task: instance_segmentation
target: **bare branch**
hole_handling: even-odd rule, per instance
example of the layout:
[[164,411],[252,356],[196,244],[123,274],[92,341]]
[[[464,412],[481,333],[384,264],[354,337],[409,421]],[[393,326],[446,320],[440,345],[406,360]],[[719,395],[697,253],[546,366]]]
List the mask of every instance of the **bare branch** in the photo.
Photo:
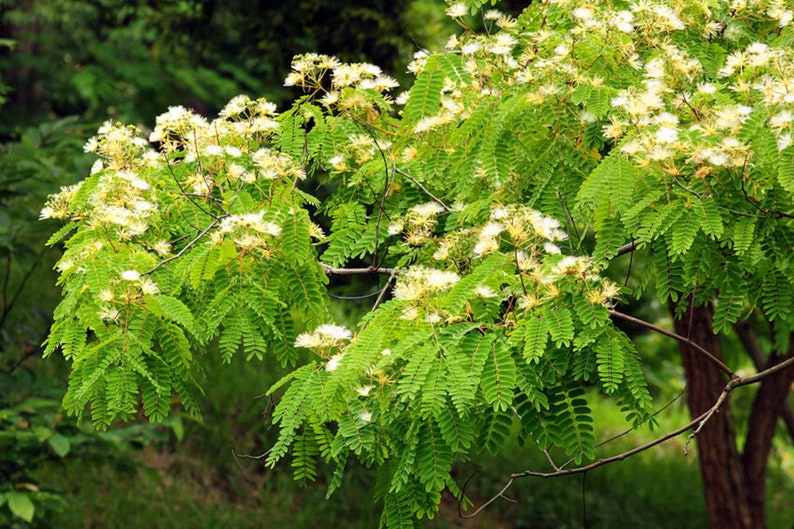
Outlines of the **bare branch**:
[[567,475],[580,474],[611,463],[623,460],[661,444],[691,429],[695,429],[688,438],[687,444],[698,434],[713,415],[718,411],[729,395],[736,388],[757,383],[775,373],[794,366],[794,356],[774,366],[747,377],[734,376],[727,382],[719,396],[711,407],[699,416],[686,424],[658,438],[629,450],[616,455],[598,460],[586,465],[567,469],[563,469],[547,472],[525,471],[511,474],[505,486],[496,494],[470,514],[461,515],[465,518],[470,518],[475,516],[501,497],[512,485],[518,479],[524,477],[532,477],[549,478]]
[[25,273],[11,296],[10,300],[6,300],[6,291],[10,275],[11,261],[11,254],[7,258],[7,274],[4,279],[3,294],[2,312],[0,314],[0,330],[5,324],[6,320],[17,301],[24,290],[28,281],[40,264],[44,253],[44,248],[38,254],[37,259]]
[[[746,320],[741,319],[734,324],[737,335],[751,358],[756,370],[762,370],[765,364],[764,359],[765,354],[762,350],[757,337],[750,327]],[[790,438],[794,441],[794,412],[789,404],[784,402],[782,407],[781,416],[786,426]]]
[[637,249],[640,244],[635,241],[626,244],[620,247],[616,250],[616,256],[620,256],[625,254],[630,253]]
[[386,283],[382,289],[372,308],[372,311],[376,310],[384,298],[386,293],[388,290],[393,280],[394,280],[395,274],[390,274],[388,279]]
[[324,271],[328,275],[348,276],[361,275],[369,275],[373,274],[392,275],[396,275],[400,273],[399,269],[371,266],[363,268],[341,268],[333,267],[324,263],[320,263]]

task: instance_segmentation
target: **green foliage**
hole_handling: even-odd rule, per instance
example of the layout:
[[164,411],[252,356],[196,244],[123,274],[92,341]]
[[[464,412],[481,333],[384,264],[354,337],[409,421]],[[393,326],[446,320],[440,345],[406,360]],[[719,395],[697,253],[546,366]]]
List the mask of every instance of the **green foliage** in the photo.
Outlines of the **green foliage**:
[[[4,35],[20,44],[9,57],[4,57],[0,75],[13,89],[9,95],[12,104],[7,106],[6,127],[48,119],[48,115],[87,115],[92,119],[102,119],[106,114],[136,123],[149,121],[169,105],[179,102],[213,110],[221,108],[228,99],[241,92],[268,94],[271,98],[286,99],[286,91],[282,88],[283,74],[295,52],[314,50],[335,50],[349,60],[367,58],[399,73],[415,48],[409,34],[426,46],[446,36],[447,31],[435,8],[435,25],[427,25],[428,0],[416,0],[351,2],[343,6],[330,0],[316,1],[298,6],[263,1],[252,2],[239,0],[213,4],[198,0],[165,0],[154,6],[143,2],[59,0],[42,2],[4,2],[0,22]],[[2,39],[0,46],[8,46],[9,39]]]
[[[743,10],[673,3],[627,11],[609,2],[571,9],[556,3],[535,3],[517,18],[486,12],[494,27],[482,35],[469,31],[450,41],[447,53],[417,55],[408,69],[418,75],[401,111],[387,94],[397,83],[372,64],[344,64],[334,57],[312,53],[296,56],[286,83],[307,93],[280,117],[270,102],[237,96],[210,122],[179,106],[160,116],[147,144],[133,128],[108,122],[86,146],[100,156],[86,181],[51,197],[42,215],[71,221],[58,269],[64,293],[45,352],[60,350],[73,366],[65,408],[78,416],[87,408],[99,427],[134,415],[140,394],[146,416],[161,421],[175,396],[193,414],[194,351],[215,341],[225,362],[242,350],[248,359],[273,354],[283,364],[294,363],[294,348],[306,348],[312,356],[269,389],[279,400],[272,417],[280,433],[265,462],[270,467],[289,456],[296,479],[314,480],[321,461],[336,467],[329,490],[337,489],[350,459],[378,469],[377,493],[385,505],[381,524],[393,528],[435,513],[445,489],[464,502],[452,466],[479,451],[503,451],[512,431],[548,452],[560,451],[579,465],[596,457],[596,428],[588,385],[613,398],[634,428],[647,421],[651,402],[636,345],[609,318],[623,290],[602,274],[620,253],[648,246],[658,301],[691,299],[699,306],[716,301],[715,330],[725,332],[746,312],[762,314],[780,333],[792,330],[791,193],[787,165],[792,105],[781,93],[794,62],[789,24],[772,8],[753,18]],[[372,310],[354,331],[327,322],[326,276],[389,276]],[[300,185],[306,175],[321,175],[330,196],[321,201]],[[719,31],[723,24],[745,27],[765,43],[744,42],[739,29]],[[462,21],[468,3],[450,6],[449,13]]]
[[[26,527],[44,527],[52,524],[68,504],[68,498],[48,481],[43,482],[37,474],[38,470],[50,462],[62,462],[71,458],[101,457],[110,460],[127,456],[133,446],[167,438],[168,432],[161,428],[157,429],[150,425],[138,425],[118,429],[108,433],[98,433],[90,428],[82,428],[62,414],[59,399],[50,397],[50,393],[57,393],[57,389],[50,387],[47,381],[38,379],[29,369],[18,367],[14,369],[0,371],[0,473],[0,523],[5,527],[14,527],[24,521]],[[181,432],[181,421],[177,415],[168,421],[174,432]]]

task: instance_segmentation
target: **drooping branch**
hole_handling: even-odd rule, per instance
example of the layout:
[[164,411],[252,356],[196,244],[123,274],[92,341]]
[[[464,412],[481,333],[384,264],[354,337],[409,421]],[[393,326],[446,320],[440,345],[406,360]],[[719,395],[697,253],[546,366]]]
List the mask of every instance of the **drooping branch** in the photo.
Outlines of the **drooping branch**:
[[616,455],[600,459],[589,464],[572,468],[560,468],[550,472],[524,471],[511,474],[508,480],[501,490],[470,514],[464,514],[459,510],[460,517],[471,518],[477,515],[504,495],[517,479],[528,477],[550,478],[584,473],[608,464],[623,460],[661,444],[690,430],[695,430],[688,436],[687,445],[719,410],[731,392],[740,387],[755,384],[782,370],[794,367],[794,355],[784,361],[747,377],[734,376],[725,385],[719,396],[710,408],[684,425],[651,441]]

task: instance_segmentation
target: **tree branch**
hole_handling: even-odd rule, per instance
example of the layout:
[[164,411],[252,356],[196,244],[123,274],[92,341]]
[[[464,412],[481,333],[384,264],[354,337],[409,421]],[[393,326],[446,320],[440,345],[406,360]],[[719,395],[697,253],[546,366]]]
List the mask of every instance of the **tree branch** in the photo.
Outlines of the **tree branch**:
[[564,468],[550,472],[523,471],[511,474],[507,482],[501,490],[470,514],[460,514],[464,518],[472,518],[496,501],[509,489],[516,480],[525,477],[551,478],[560,476],[580,474],[611,463],[623,460],[654,447],[694,428],[687,441],[687,445],[719,409],[725,401],[729,393],[739,387],[754,384],[782,370],[794,366],[794,356],[782,362],[748,377],[733,376],[726,384],[721,393],[713,405],[701,415],[675,430],[646,443],[629,450],[613,456],[603,458],[586,465],[568,469]]
[[616,256],[621,256],[625,254],[630,253],[637,249],[639,245],[638,241],[633,241],[620,247],[616,251]]
[[395,166],[394,168],[394,172],[403,176],[409,179],[416,185],[426,194],[436,202],[442,206],[447,212],[451,212],[451,208],[444,203],[441,199],[437,197],[427,189],[411,175]]
[[[746,320],[742,319],[733,324],[739,338],[752,360],[756,370],[760,370],[764,368],[764,354],[756,337]],[[785,401],[782,406],[781,416],[786,426],[790,438],[794,441],[794,411]]]
[[691,346],[699,352],[707,357],[731,379],[737,375],[723,362],[710,352],[698,344],[685,337],[674,332],[634,317],[614,310],[610,310],[610,315],[641,326],[677,340]]
[[392,268],[388,268],[375,266],[371,266],[362,268],[341,268],[333,267],[324,263],[320,263],[324,271],[328,275],[348,276],[361,275],[369,275],[374,274],[391,275],[391,276],[399,274],[401,270]]
[[143,276],[151,274],[159,268],[172,261],[178,258],[203,237],[212,229],[217,226],[219,221],[227,215],[222,216],[218,217],[203,230],[193,239],[186,244],[179,252],[168,258],[158,263],[149,270],[141,274]]

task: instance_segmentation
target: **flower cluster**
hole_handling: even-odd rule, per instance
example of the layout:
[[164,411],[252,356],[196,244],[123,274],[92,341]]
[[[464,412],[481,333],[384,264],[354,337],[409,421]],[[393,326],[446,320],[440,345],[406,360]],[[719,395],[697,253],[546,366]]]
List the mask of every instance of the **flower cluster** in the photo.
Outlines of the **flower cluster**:
[[210,238],[213,243],[220,244],[229,236],[237,248],[248,250],[255,248],[265,249],[272,244],[272,238],[280,235],[282,230],[280,226],[272,222],[264,221],[264,212],[257,212],[238,215],[231,215],[222,219],[219,229],[211,233]]
[[150,278],[142,275],[136,270],[125,270],[120,273],[118,278],[112,278],[107,287],[99,292],[98,298],[101,303],[97,312],[100,319],[107,323],[117,322],[122,314],[123,308],[128,304],[141,302],[144,296],[153,296],[160,293],[160,287]]
[[308,53],[294,57],[291,66],[292,70],[285,79],[284,86],[298,86],[305,89],[318,90],[324,93],[323,102],[328,106],[339,103],[340,92],[346,88],[353,88],[361,90],[373,90],[380,93],[384,93],[399,86],[396,80],[382,72],[381,68],[375,65],[367,63],[342,63],[336,57],[313,53]]
[[75,194],[79,190],[83,183],[82,181],[78,183],[68,186],[62,186],[58,193],[50,195],[45,205],[40,212],[40,219],[64,219],[70,217],[70,207]]
[[543,215],[538,211],[521,205],[510,205],[505,207],[498,207],[493,209],[490,216],[490,221],[480,229],[477,242],[473,250],[475,256],[480,257],[498,251],[500,247],[499,238],[504,233],[509,236],[514,248],[521,248],[536,253],[540,252],[538,246],[542,246],[544,253],[558,254],[561,250],[553,243],[566,240],[568,235],[560,228],[559,220]]
[[323,324],[311,332],[306,332],[297,336],[295,343],[295,347],[308,348],[327,360],[325,368],[328,372],[336,370],[339,366],[344,356],[343,346],[352,339],[352,334],[347,328],[333,324]]
[[151,150],[147,141],[140,136],[140,130],[136,127],[107,121],[97,130],[97,135],[90,138],[84,146],[84,151],[88,153],[95,153],[105,160],[110,169],[121,170],[129,170],[138,165],[138,161],[141,155]]
[[460,276],[454,272],[435,269],[422,266],[414,266],[399,275],[393,291],[393,296],[397,299],[408,301],[415,301],[435,295],[454,286],[460,280]]
[[424,244],[432,237],[434,228],[438,219],[438,215],[445,211],[444,207],[440,204],[436,202],[427,202],[413,206],[407,213],[404,220],[396,220],[391,223],[388,228],[388,234],[393,235],[404,234],[405,241],[409,244],[415,246],[420,246]]

